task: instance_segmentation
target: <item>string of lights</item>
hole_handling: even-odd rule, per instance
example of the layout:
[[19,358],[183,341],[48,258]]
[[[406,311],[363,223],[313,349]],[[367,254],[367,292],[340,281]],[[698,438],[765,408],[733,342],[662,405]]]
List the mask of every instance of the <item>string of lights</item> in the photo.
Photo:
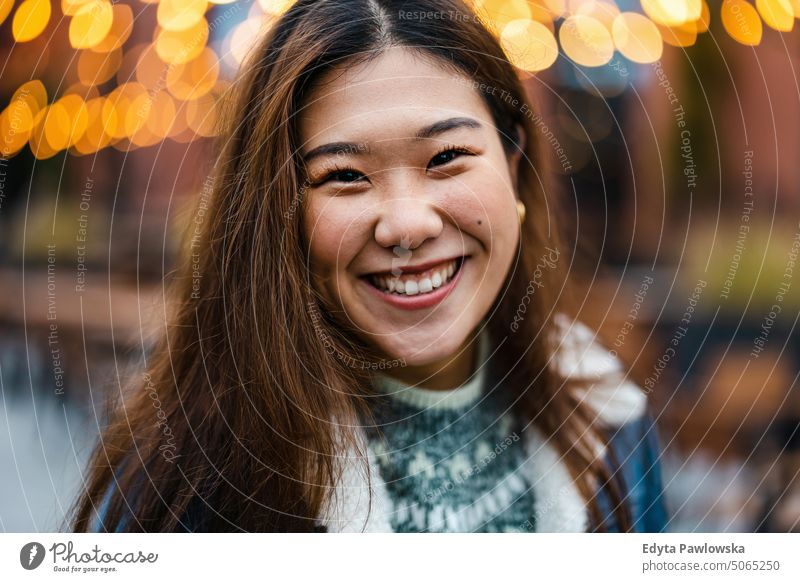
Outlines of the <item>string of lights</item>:
[[[42,47],[31,78],[20,83],[0,116],[0,155],[10,159],[27,145],[38,159],[47,159],[66,149],[71,155],[88,155],[110,146],[123,151],[155,145],[167,139],[185,143],[214,135],[217,104],[254,40],[293,4],[293,0],[131,0],[130,4],[105,0],[0,0],[0,27],[10,27],[14,46],[5,63],[31,56],[18,48],[37,41]],[[800,13],[800,0],[723,0],[711,10],[706,0],[640,0],[637,11],[624,10],[612,0],[471,0],[473,11],[497,36],[512,63],[527,75],[548,69],[561,56],[582,67],[607,67],[617,53],[633,63],[654,63],[662,57],[664,46],[689,47],[710,27],[713,18],[719,19],[725,32],[740,44],[758,46],[766,26],[782,32],[791,31]],[[61,34],[75,54],[52,96],[41,79]],[[137,42],[139,36],[131,34],[137,26],[154,32],[149,42]],[[409,18],[447,17],[443,15],[408,14]]]

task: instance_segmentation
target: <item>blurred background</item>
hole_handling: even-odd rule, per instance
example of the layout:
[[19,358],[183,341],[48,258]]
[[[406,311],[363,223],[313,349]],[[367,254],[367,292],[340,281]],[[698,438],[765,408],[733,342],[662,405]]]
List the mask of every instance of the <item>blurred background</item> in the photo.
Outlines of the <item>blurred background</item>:
[[[800,343],[795,329],[800,311],[800,32],[795,30],[800,0],[474,0],[474,9],[498,36],[538,106],[532,115],[557,175],[577,253],[573,272],[581,281],[581,317],[630,368],[632,377],[648,392],[659,426],[672,531],[800,531]],[[105,416],[105,401],[120,392],[120,380],[140,363],[154,321],[163,316],[163,286],[175,264],[185,226],[209,176],[216,107],[251,45],[292,4],[291,0],[0,0],[0,421],[0,531],[57,531],[81,484],[81,472]]]

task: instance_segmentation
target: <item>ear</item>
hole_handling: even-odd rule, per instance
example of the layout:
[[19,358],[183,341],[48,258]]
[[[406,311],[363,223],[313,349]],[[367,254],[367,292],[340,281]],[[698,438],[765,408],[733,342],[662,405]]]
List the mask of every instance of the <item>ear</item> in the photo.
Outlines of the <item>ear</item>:
[[527,137],[522,126],[516,123],[515,128],[515,145],[512,145],[512,148],[508,155],[509,167],[512,183],[516,189],[518,186],[518,180],[519,168],[527,142]]

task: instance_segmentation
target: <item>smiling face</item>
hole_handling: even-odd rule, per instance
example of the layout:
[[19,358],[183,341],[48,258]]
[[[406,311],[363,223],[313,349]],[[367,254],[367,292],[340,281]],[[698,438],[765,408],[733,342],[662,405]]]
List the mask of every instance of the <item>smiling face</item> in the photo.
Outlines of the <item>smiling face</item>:
[[364,64],[326,73],[310,94],[300,118],[301,153],[307,165],[305,232],[309,247],[309,263],[317,290],[388,359],[405,359],[408,366],[429,366],[452,358],[471,336],[492,307],[516,254],[519,232],[512,175],[518,158],[506,156],[489,110],[470,80],[399,46]]

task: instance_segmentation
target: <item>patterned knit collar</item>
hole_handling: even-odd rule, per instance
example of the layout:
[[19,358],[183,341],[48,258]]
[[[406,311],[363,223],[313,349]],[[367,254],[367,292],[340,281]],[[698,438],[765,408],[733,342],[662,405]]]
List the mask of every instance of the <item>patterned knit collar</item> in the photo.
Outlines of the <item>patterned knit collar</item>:
[[478,336],[477,368],[465,383],[455,388],[448,390],[435,390],[426,388],[420,385],[409,385],[397,379],[382,373],[374,374],[373,383],[375,389],[397,400],[418,409],[462,409],[475,403],[480,397],[483,392],[489,364],[487,360],[490,352],[490,342],[488,334],[485,330]]

